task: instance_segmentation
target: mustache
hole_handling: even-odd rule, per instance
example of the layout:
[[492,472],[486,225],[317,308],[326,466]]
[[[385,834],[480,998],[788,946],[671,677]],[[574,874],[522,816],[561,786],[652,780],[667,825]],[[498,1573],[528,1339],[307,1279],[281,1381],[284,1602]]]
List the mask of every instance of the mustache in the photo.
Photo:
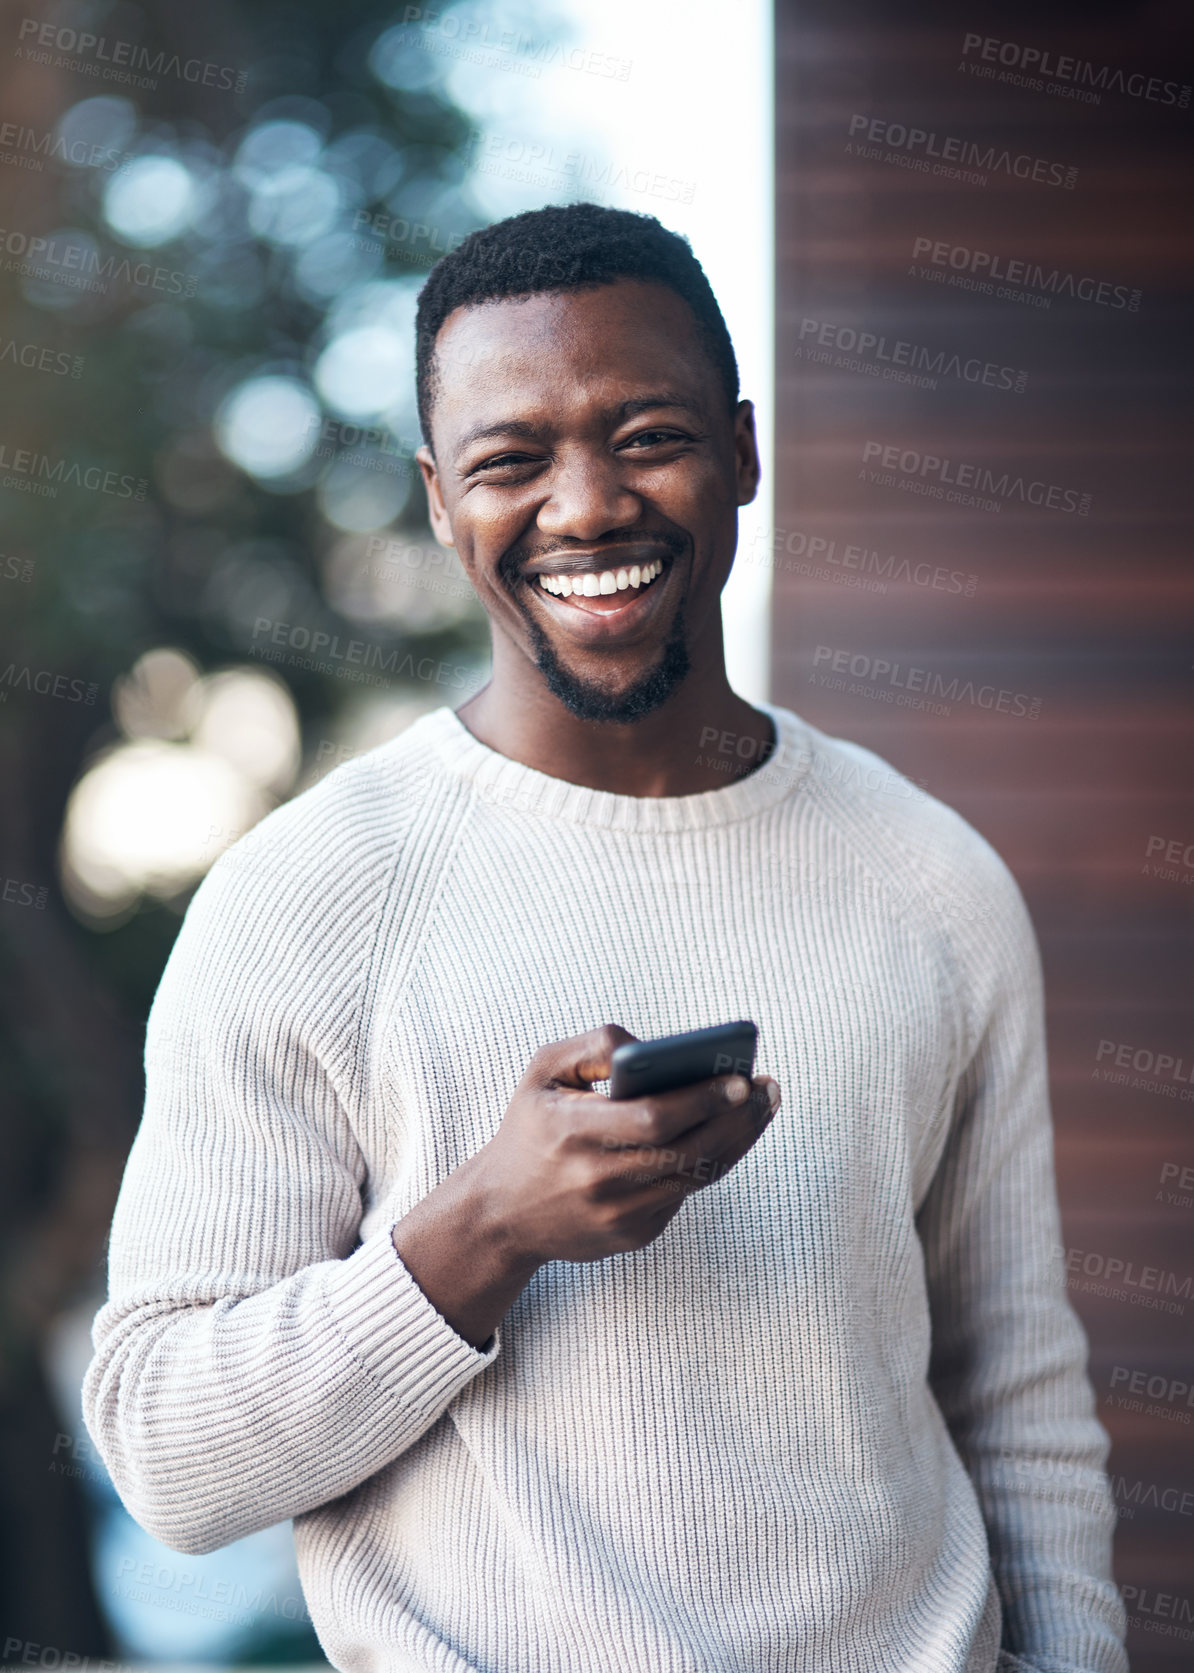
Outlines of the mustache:
[[624,545],[641,545],[646,540],[662,548],[673,558],[682,556],[689,546],[688,538],[678,532],[664,529],[621,529],[612,531],[599,542],[575,541],[571,542],[549,541],[517,543],[506,550],[498,560],[497,575],[507,589],[513,591],[517,585],[522,569],[530,562],[556,556],[562,556],[579,549],[595,550],[598,555]]

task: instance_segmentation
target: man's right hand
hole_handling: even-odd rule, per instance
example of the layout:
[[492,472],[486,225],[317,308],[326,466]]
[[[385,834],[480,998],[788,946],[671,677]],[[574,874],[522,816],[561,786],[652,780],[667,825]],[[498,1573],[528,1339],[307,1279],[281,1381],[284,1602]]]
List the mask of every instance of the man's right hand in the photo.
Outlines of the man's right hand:
[[535,1053],[493,1138],[422,1200],[393,1229],[395,1248],[426,1295],[462,1337],[480,1347],[539,1266],[550,1260],[592,1261],[646,1246],[662,1233],[691,1191],[704,1188],[732,1168],[758,1140],[780,1104],[779,1088],[769,1076],[722,1076],[640,1099],[612,1101],[591,1088],[610,1075],[612,1050],[636,1037],[613,1024],[541,1048]]
[[[779,1089],[770,1077],[722,1076],[638,1099],[613,1101],[591,1089],[594,1082],[610,1076],[613,1049],[636,1038],[614,1024],[539,1048],[515,1091],[498,1132],[472,1160],[497,1220],[501,1221],[513,1249],[541,1264],[554,1259],[585,1262],[644,1247],[660,1235],[690,1193],[724,1174],[752,1148],[778,1106]],[[775,1106],[769,1102],[768,1087],[775,1088]]]

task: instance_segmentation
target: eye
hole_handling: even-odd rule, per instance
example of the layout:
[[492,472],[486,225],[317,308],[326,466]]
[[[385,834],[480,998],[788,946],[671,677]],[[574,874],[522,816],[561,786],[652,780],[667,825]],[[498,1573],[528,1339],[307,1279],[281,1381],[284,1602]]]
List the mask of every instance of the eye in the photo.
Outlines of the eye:
[[673,429],[655,428],[637,433],[623,445],[629,449],[640,450],[678,442],[688,442],[693,439],[689,434]]
[[517,453],[505,453],[485,460],[473,467],[473,472],[503,468],[535,462],[533,456]]

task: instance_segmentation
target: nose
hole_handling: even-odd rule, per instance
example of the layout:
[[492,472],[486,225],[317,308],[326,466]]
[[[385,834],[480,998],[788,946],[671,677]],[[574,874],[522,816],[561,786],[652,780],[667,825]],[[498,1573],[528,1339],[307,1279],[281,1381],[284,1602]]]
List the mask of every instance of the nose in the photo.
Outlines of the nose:
[[618,460],[605,456],[595,456],[586,450],[561,454],[551,474],[548,497],[540,507],[537,517],[537,528],[548,537],[592,542],[612,530],[628,527],[637,522],[641,514],[641,501],[622,481]]

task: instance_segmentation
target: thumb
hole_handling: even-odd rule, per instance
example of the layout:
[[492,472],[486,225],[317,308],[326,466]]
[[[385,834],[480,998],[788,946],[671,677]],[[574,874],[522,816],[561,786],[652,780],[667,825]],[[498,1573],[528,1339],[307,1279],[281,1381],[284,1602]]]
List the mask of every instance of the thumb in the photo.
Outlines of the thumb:
[[609,1078],[613,1052],[618,1046],[638,1038],[619,1025],[610,1023],[543,1048],[541,1053],[544,1078],[559,1085],[588,1091],[594,1081]]

